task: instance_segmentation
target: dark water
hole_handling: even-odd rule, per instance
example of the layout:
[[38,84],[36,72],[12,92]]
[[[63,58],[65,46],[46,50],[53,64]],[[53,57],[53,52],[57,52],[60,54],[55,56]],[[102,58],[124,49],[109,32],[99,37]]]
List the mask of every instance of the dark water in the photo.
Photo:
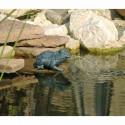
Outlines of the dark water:
[[[29,74],[31,75],[26,74],[18,75],[12,74],[11,76],[6,75],[3,80],[0,84],[0,115],[3,116],[124,116],[125,114],[125,75],[110,74],[110,70],[121,71],[125,72],[125,51],[110,55],[93,55],[89,54],[78,56],[72,56],[70,60],[66,70],[62,73],[50,74]],[[102,73],[103,70],[107,73]]]

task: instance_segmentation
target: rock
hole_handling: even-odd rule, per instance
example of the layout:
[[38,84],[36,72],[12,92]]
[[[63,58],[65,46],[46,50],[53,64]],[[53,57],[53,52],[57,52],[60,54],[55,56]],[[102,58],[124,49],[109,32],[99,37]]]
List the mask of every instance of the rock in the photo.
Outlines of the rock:
[[69,25],[69,21],[68,23],[65,23],[64,25],[67,29],[68,33],[70,33]]
[[68,14],[70,14],[76,10],[74,9],[69,9],[68,12]]
[[90,9],[90,10],[100,16],[102,16],[110,20],[113,19],[111,17],[111,13],[109,9]]
[[[29,20],[27,20],[26,23],[29,24],[36,25],[33,21]],[[25,23],[25,20],[21,21],[24,23]]]
[[109,9],[111,13],[112,20],[116,19],[120,19],[118,20],[122,19],[122,16],[120,14],[119,15],[115,9]]
[[98,51],[99,52],[113,51],[119,49],[121,49],[122,46],[121,43],[117,42],[118,38],[118,32],[114,24],[114,23],[107,19],[103,17],[97,15],[91,11],[77,10],[72,13],[70,19],[70,31],[72,35],[75,39],[77,39],[81,41],[81,45],[83,48],[87,48],[89,51],[96,52]]
[[[17,18],[25,16],[30,12],[28,11],[32,11],[30,13],[30,15],[32,15],[42,10],[36,9],[18,9],[9,16],[16,18]],[[13,9],[0,9],[0,13],[1,13],[6,15],[10,13]],[[18,11],[19,11],[19,12],[18,13]],[[18,14],[18,15],[17,16],[17,14]]]
[[[2,14],[0,14],[0,21],[6,17],[6,15]],[[12,17],[7,17],[8,20],[14,20],[14,18]],[[17,19],[16,19],[16,20],[20,21]]]
[[121,16],[125,17],[125,9],[116,9],[116,10]]
[[49,9],[51,10],[47,10],[46,14],[46,18],[52,22],[52,23],[56,24],[61,25],[66,18],[67,18],[68,10],[69,9]]
[[39,39],[27,40],[19,42],[17,46],[24,46],[33,47],[31,46],[38,47],[56,47],[66,44],[69,40],[69,38],[64,36],[53,36],[49,35],[51,36],[48,35],[47,37],[47,35]]
[[44,33],[46,35],[64,35],[68,34],[68,31],[65,25],[62,25],[60,26],[56,24],[52,24],[50,25],[49,25],[45,27],[43,27]]
[[[11,51],[12,51],[13,48],[10,46],[6,46],[3,53],[2,58],[4,57],[8,57],[9,56]],[[0,49],[0,55],[3,49],[3,46],[1,46]],[[13,52],[12,56],[16,55],[15,54],[15,52]]]
[[[111,11],[108,9],[80,9],[80,11],[85,12],[85,13],[91,11],[95,13],[96,15],[104,17],[110,20],[112,19],[111,15]],[[77,11],[79,10],[72,10],[71,13]],[[70,12],[70,11],[69,10],[69,12]]]
[[34,20],[34,23],[43,27],[46,26],[51,25],[49,24],[53,24],[48,20],[46,19],[45,14],[41,13],[40,12]]
[[70,37],[69,43],[68,41],[65,45],[65,49],[66,47],[67,49],[71,54],[75,54],[79,52],[80,46],[80,41],[74,39]]
[[62,49],[65,47],[48,48],[44,48],[30,47],[16,47],[15,49],[15,53],[17,56],[30,57],[35,57],[39,55],[39,54],[48,50],[53,51],[57,51]]
[[[19,41],[21,40],[40,38],[43,36],[44,36],[44,32],[42,28],[41,27],[36,25],[26,24],[24,29],[19,39]],[[11,26],[13,22],[12,20],[8,20],[4,21],[4,22],[0,24],[0,37],[1,35],[0,40],[0,44],[3,44],[4,43],[9,32]],[[17,39],[21,29],[24,23],[20,21],[15,21],[14,25],[9,37],[8,42],[15,42]]]
[[119,42],[121,42],[124,46],[125,44],[125,27],[124,27],[122,28],[121,28],[118,30],[119,34]]
[[[13,73],[19,70],[24,67],[24,59],[10,59],[5,71],[5,73]],[[2,72],[4,68],[5,64],[6,66],[7,59],[4,58],[0,60],[0,72]]]
[[117,28],[121,27],[125,27],[125,21],[123,20],[112,20],[115,25]]

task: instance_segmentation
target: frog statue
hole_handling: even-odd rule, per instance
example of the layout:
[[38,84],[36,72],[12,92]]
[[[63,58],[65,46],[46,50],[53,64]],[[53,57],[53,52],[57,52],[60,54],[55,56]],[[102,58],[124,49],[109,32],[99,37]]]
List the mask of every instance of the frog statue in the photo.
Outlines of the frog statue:
[[34,63],[33,65],[35,68],[42,69],[51,69],[59,71],[63,71],[64,70],[57,67],[58,66],[64,62],[69,58],[71,57],[71,54],[65,49],[63,49],[56,52],[50,51],[49,50],[42,53],[38,55],[37,59]]

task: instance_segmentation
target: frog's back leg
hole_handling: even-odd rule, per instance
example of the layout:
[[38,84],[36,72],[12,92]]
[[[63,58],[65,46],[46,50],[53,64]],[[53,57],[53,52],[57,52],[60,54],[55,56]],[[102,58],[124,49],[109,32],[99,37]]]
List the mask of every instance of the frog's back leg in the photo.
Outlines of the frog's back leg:
[[58,71],[63,71],[65,69],[61,69],[56,66],[52,67],[52,69],[54,69]]

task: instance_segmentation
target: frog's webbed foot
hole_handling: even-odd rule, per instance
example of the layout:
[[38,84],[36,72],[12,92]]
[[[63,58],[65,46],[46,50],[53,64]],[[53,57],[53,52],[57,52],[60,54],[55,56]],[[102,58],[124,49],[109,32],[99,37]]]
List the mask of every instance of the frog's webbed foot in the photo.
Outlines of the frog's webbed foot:
[[41,66],[37,66],[38,69],[44,69],[44,65],[39,65]]
[[61,69],[55,66],[51,69],[54,69],[58,71],[63,71],[65,69]]

